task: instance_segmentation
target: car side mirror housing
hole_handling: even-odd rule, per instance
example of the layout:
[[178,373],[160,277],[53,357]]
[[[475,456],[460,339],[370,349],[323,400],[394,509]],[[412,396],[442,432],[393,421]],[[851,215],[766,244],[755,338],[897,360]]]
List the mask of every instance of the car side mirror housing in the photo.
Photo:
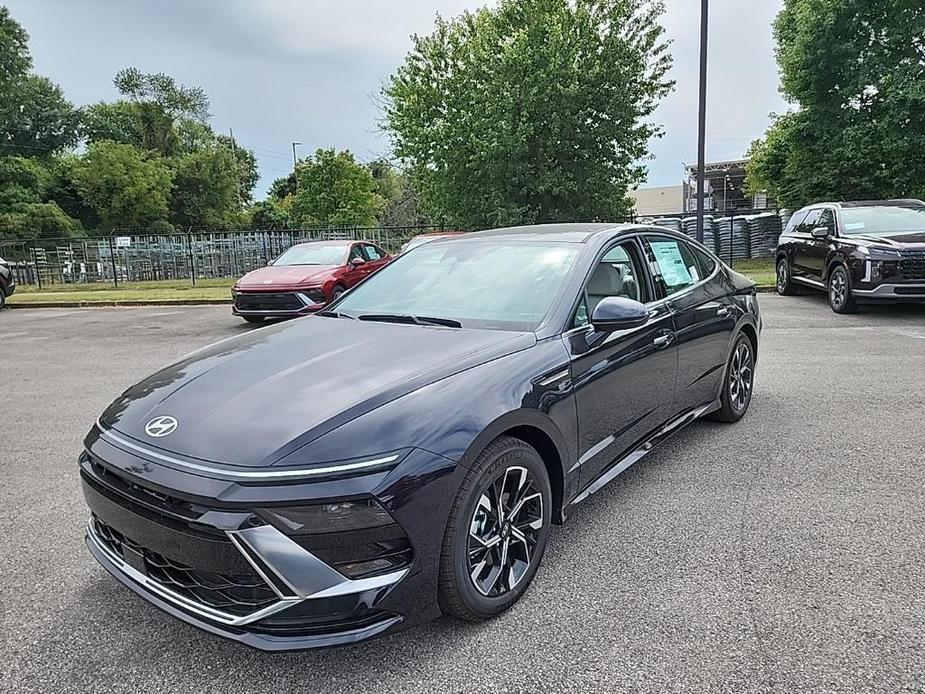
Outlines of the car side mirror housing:
[[366,263],[365,259],[358,257],[350,259],[349,264],[353,267],[357,267]]
[[602,332],[611,332],[639,327],[647,323],[649,319],[649,312],[645,305],[635,300],[624,297],[606,297],[599,301],[592,312],[591,323],[595,330]]
[[822,226],[817,226],[811,230],[811,236],[814,238],[826,238],[830,236],[830,231],[828,227]]

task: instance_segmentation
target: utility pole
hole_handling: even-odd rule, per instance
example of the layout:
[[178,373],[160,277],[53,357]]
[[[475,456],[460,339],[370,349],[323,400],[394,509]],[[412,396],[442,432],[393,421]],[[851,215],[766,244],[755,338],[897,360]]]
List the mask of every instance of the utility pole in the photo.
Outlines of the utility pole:
[[296,141],[291,143],[292,145],[293,167],[293,173],[295,184],[296,191],[298,189],[297,164],[297,153],[296,148],[303,143]]
[[708,0],[701,0],[700,71],[699,94],[698,143],[697,199],[697,215],[696,238],[698,242],[703,243],[704,219],[705,168],[706,95],[707,89],[707,52],[708,30]]
[[242,206],[241,181],[240,173],[237,156],[236,144],[232,129],[229,127],[229,132],[234,162],[234,168],[236,183],[236,190],[239,211]]

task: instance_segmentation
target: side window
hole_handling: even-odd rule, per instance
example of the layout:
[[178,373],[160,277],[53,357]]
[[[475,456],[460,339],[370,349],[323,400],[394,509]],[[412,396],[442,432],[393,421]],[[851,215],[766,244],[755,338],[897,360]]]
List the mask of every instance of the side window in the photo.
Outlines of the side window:
[[673,238],[656,236],[651,236],[646,238],[651,251],[651,263],[656,286],[660,298],[664,298],[683,290],[695,284],[701,280],[701,271],[690,247],[682,241]]
[[384,257],[384,253],[376,246],[371,244],[364,244],[364,249],[370,261],[374,261],[382,259]]
[[824,209],[817,221],[815,226],[825,226],[828,230],[829,234],[834,235],[835,233],[835,223],[833,211],[830,209]]
[[695,246],[689,246],[691,253],[693,254],[697,261],[700,279],[704,279],[710,276],[713,272],[716,266],[716,260],[706,252]]
[[349,255],[348,262],[352,260],[357,259],[367,260],[363,252],[361,244],[356,244],[351,247],[351,250]]
[[788,235],[796,231],[806,217],[807,211],[803,210],[799,210],[792,215],[788,223],[784,233]]
[[809,211],[804,219],[795,230],[798,233],[809,234],[818,224],[823,212],[823,209],[815,209]]
[[620,296],[640,301],[644,301],[642,276],[630,242],[624,242],[607,251],[595,268],[586,286],[574,317],[572,327],[580,327],[588,324],[595,308],[600,301],[607,297]]

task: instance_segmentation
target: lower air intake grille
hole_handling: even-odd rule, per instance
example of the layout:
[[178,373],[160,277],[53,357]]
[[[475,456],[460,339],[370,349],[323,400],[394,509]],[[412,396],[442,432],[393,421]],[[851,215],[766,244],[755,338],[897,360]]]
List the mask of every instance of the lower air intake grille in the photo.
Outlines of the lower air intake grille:
[[305,305],[295,293],[281,293],[277,294],[267,293],[255,293],[253,294],[239,294],[235,296],[235,305],[239,310],[260,311],[296,311],[302,309]]
[[257,574],[228,576],[215,573],[199,571],[169,559],[146,548],[94,517],[93,528],[97,536],[113,553],[127,561],[127,549],[142,557],[147,576],[173,592],[199,604],[237,616],[249,615],[280,600],[272,589]]

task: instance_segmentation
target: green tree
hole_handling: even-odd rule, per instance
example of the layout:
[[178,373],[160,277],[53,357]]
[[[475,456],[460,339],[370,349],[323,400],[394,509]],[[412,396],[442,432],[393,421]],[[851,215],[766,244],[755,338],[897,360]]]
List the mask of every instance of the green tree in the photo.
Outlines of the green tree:
[[49,182],[49,173],[41,164],[34,160],[19,156],[0,157],[0,211],[18,203],[35,203],[43,201]]
[[248,219],[247,228],[264,230],[273,229],[285,229],[289,227],[289,213],[279,201],[269,197],[267,200],[257,202],[250,206],[247,211]]
[[0,155],[45,156],[57,150],[73,146],[77,142],[79,117],[72,104],[65,99],[59,87],[47,79],[30,73],[32,63],[27,44],[28,36],[19,24],[11,17],[7,8],[0,6]]
[[167,165],[156,155],[146,155],[131,145],[105,141],[91,144],[77,174],[77,181],[83,200],[98,214],[103,229],[134,228],[143,228],[159,220],[167,220],[171,186],[171,173]]
[[298,178],[298,188],[292,204],[292,222],[296,225],[371,225],[375,223],[382,201],[376,192],[376,183],[368,169],[357,163],[350,152],[319,149],[314,156],[299,163],[297,174]]
[[467,228],[525,223],[604,219],[624,216],[631,208],[625,192],[644,179],[647,142],[661,130],[647,120],[672,84],[665,76],[672,63],[659,19],[663,3],[643,0],[501,0],[496,8],[467,12],[453,20],[438,19],[432,35],[414,38],[414,47],[384,90],[386,123],[398,157],[408,164],[425,209],[433,216]]
[[4,211],[0,211],[0,237],[10,237],[26,239],[41,238],[51,239],[80,237],[85,235],[78,221],[70,217],[54,202],[44,203],[17,203]]
[[282,177],[275,179],[271,185],[268,192],[268,196],[276,200],[282,200],[289,196],[294,195],[297,189],[297,183],[295,171]]
[[752,144],[747,181],[751,190],[766,190],[784,206],[795,207],[822,199],[861,199],[895,197],[925,197],[925,53],[925,4],[912,0],[786,0],[774,27],[783,95],[797,108],[775,119],[764,138]]
[[172,192],[170,222],[180,228],[199,227],[227,228],[232,226],[241,207],[238,169],[232,150],[226,147],[215,146],[184,155],[175,160]]

